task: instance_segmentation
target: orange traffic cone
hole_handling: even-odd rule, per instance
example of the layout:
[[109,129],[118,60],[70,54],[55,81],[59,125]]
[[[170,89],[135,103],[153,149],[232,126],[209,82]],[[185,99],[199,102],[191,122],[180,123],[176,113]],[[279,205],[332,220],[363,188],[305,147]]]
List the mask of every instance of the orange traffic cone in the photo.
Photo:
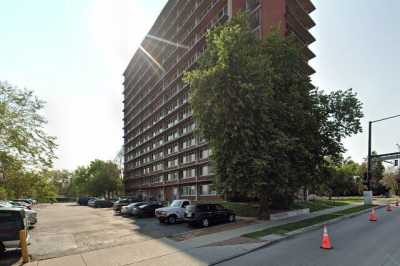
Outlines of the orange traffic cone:
[[320,247],[323,249],[331,249],[334,247],[331,244],[329,234],[328,236],[327,227],[328,226],[324,225],[323,232],[322,246]]
[[391,212],[392,210],[391,204],[388,204],[386,208],[386,211]]
[[377,221],[377,217],[376,213],[375,208],[372,208],[372,209],[371,213],[369,217],[369,221],[377,222],[375,221]]

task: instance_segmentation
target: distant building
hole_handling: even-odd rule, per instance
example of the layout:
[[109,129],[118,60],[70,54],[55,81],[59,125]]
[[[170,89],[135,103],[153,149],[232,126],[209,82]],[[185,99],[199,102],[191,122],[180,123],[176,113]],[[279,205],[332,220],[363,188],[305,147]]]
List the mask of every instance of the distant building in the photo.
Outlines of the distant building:
[[[173,0],[169,0],[156,20],[150,31],[133,57],[124,73],[124,184],[127,193],[148,198],[167,200],[178,198],[188,198],[197,200],[219,198],[212,186],[213,169],[208,160],[210,153],[207,143],[193,134],[193,130],[196,126],[188,102],[189,88],[182,83],[181,78],[184,71],[191,69],[204,50],[206,31],[227,21],[241,10],[248,10],[251,15],[251,24],[255,34],[261,37],[266,35],[272,27],[279,27],[283,35],[293,33],[303,45],[306,62],[316,56],[307,47],[316,39],[308,32],[315,24],[308,14],[315,9],[310,0]],[[315,73],[313,69],[305,62],[304,70],[309,74]]]

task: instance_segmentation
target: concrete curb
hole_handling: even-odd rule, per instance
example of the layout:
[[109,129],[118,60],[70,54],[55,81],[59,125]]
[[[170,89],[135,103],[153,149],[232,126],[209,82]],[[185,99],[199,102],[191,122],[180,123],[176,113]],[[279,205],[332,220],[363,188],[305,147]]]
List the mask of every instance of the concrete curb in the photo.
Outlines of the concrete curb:
[[[284,234],[282,238],[268,241],[264,244],[258,247],[239,254],[237,254],[231,257],[222,259],[216,262],[209,264],[211,266],[216,265],[248,254],[259,250],[271,245],[290,239],[300,234],[311,231],[321,228],[326,224],[334,224],[346,219],[349,219],[362,214],[369,212],[372,208],[368,208],[355,213],[354,213],[336,218],[322,223],[317,224],[297,230]],[[386,205],[380,205],[375,207],[375,209],[380,209],[386,207]]]

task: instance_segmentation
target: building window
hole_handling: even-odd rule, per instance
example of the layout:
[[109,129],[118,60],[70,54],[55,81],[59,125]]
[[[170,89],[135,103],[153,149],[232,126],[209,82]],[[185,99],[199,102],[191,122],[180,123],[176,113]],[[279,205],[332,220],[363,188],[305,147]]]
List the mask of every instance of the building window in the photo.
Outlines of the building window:
[[215,189],[213,185],[209,184],[205,184],[207,185],[200,185],[199,188],[199,194],[202,195],[215,195],[217,194]]
[[168,176],[168,181],[174,181],[178,180],[179,174],[178,172],[171,172],[173,173],[169,173]]
[[172,192],[173,194],[173,198],[176,199],[178,198],[178,188],[176,187],[174,187]]
[[206,150],[202,150],[201,153],[201,159],[205,159],[209,158],[209,157],[212,153],[213,152],[209,149],[204,149]]
[[182,196],[194,196],[196,192],[195,186],[184,186],[182,189]]
[[207,176],[212,174],[212,170],[210,166],[209,165],[205,165],[201,167],[200,170],[200,176]]
[[186,178],[191,178],[196,177],[196,169],[194,168],[190,168],[192,169],[187,169],[183,170],[183,176],[184,180]]
[[169,168],[178,166],[178,160],[176,157],[176,159],[168,161],[168,166]]
[[183,163],[190,163],[195,161],[196,160],[196,156],[195,153],[193,153],[188,155],[187,155],[183,157]]

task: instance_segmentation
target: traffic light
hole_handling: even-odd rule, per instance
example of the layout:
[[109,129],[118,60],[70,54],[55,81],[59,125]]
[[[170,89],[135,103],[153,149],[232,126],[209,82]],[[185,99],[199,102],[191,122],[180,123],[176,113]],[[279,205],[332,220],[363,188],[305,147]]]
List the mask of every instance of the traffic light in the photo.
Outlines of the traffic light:
[[394,166],[398,166],[398,160],[394,160]]

